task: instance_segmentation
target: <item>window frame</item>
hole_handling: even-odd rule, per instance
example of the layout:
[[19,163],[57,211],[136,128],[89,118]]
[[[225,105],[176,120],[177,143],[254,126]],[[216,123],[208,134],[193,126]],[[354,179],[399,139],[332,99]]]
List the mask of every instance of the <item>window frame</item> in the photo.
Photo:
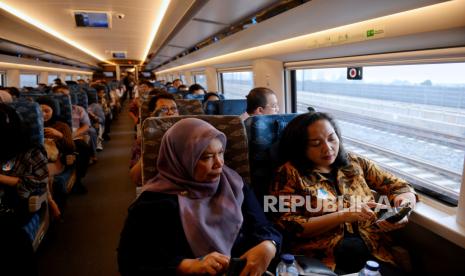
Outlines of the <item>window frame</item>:
[[253,74],[253,68],[248,66],[247,67],[243,67],[225,68],[219,69],[217,70],[219,86],[220,89],[222,94],[226,96],[224,86],[225,88],[224,82],[224,78],[223,74],[226,73],[231,73],[248,72],[252,73],[252,88],[256,87],[255,86]]
[[[395,53],[380,54],[327,59],[291,62],[284,63],[284,67],[287,72],[287,75],[290,82],[289,86],[290,90],[291,108],[292,112],[297,112],[297,83],[296,70],[315,69],[322,69],[346,67],[365,67],[382,66],[405,65],[414,65],[444,63],[460,63],[465,62],[465,47],[458,47],[456,48],[451,48],[428,50],[414,51]],[[436,191],[423,182],[412,179],[407,179],[418,191],[434,199],[445,203],[450,206],[458,206],[458,199],[450,197]],[[462,174],[462,182],[458,198],[465,192],[465,176]],[[384,170],[392,171],[382,164],[378,163]]]
[[22,86],[21,83],[21,76],[24,75],[34,75],[36,78],[36,82],[35,86],[31,86],[33,87],[37,87],[39,82],[39,72],[20,72],[19,77],[19,83],[18,85],[21,90],[24,87],[29,87],[27,86]]

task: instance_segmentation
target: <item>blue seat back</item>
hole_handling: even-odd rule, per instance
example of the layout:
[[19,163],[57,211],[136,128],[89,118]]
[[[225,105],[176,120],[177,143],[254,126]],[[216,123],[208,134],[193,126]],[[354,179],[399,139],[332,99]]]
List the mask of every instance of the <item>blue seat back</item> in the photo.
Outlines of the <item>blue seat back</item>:
[[204,100],[204,95],[200,94],[201,95],[187,94],[184,97],[184,99],[196,99],[202,101]]
[[167,92],[170,93],[177,93],[178,92],[177,88],[176,88],[172,86],[171,86],[167,88]]
[[219,101],[207,101],[205,105],[205,114],[210,115],[218,115],[219,113]]
[[35,102],[25,99],[20,98],[20,99],[10,104],[17,112],[20,115],[25,126],[27,126],[28,134],[31,138],[31,142],[38,145],[43,145],[44,141],[44,129],[43,124],[44,126],[43,118],[39,104]]
[[51,95],[53,98],[57,100],[60,105],[60,120],[68,124],[71,129],[72,127],[72,105],[70,96],[65,95],[61,94],[56,94],[56,93]]
[[71,93],[70,94],[71,103],[74,105],[78,105],[78,97],[77,93],[73,92]]
[[218,107],[218,111],[220,115],[239,115],[245,112],[247,107],[247,101],[244,99],[228,99],[230,100],[225,100],[219,101]]
[[279,164],[278,153],[278,143],[282,133],[287,124],[299,114],[278,114],[276,115],[263,115],[251,116],[244,122],[247,132],[249,148],[249,155],[251,175],[251,184],[261,203],[264,194],[268,194],[269,187],[270,187],[275,170]]
[[71,96],[69,96],[57,93],[53,93],[48,95],[42,94],[33,93],[29,93],[21,95],[21,98],[29,99],[33,101],[40,97],[45,96],[49,96],[54,99],[59,103],[60,109],[59,107],[60,112],[59,119],[64,122],[68,124],[71,128],[72,126],[72,107]]
[[75,97],[76,99],[76,103],[72,102],[72,103],[80,106],[87,110],[88,106],[88,97],[86,92],[82,91],[81,91],[77,93],[71,93],[72,97]]
[[88,105],[90,105],[94,103],[98,103],[98,97],[97,92],[95,88],[90,87],[86,89],[86,91],[88,99]]

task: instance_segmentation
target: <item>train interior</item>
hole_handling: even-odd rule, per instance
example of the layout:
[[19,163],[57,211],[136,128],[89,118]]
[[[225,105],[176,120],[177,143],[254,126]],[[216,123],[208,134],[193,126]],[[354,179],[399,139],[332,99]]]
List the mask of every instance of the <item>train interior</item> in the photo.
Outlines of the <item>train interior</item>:
[[[11,105],[25,118],[35,142],[44,144],[44,130],[40,107],[35,101],[49,91],[56,78],[68,83],[69,96],[53,95],[64,121],[72,127],[72,106],[77,105],[87,110],[93,104],[101,103],[100,89],[111,103],[111,130],[81,180],[88,192],[75,194],[73,187],[80,178],[72,161],[53,181],[53,192],[63,213],[60,219],[50,217],[46,191],[29,197],[29,209],[33,217],[23,228],[28,234],[34,251],[39,275],[118,275],[116,249],[128,207],[140,192],[129,176],[130,149],[137,137],[142,137],[142,183],[153,176],[153,154],[148,152],[161,137],[150,128],[162,128],[149,109],[150,96],[141,96],[136,118],[130,117],[132,96],[128,83],[147,80],[175,95],[180,115],[195,116],[215,121],[216,114],[235,120],[246,111],[246,95],[253,87],[266,87],[275,91],[280,115],[251,116],[244,124],[247,131],[244,143],[248,145],[247,168],[239,173],[250,178],[252,187],[274,172],[261,171],[270,160],[262,158],[263,144],[255,142],[263,138],[269,151],[287,123],[299,113],[308,112],[309,108],[333,114],[341,128],[347,150],[374,160],[380,167],[404,178],[415,187],[420,199],[406,227],[394,233],[401,261],[416,275],[465,275],[465,191],[465,141],[465,0],[421,0],[388,1],[376,0],[252,0],[223,0],[49,1],[0,0],[0,88],[15,87],[21,91]],[[207,92],[217,92],[219,101],[202,103],[204,96],[184,95],[175,88],[164,85],[179,78],[185,85],[200,84]]]

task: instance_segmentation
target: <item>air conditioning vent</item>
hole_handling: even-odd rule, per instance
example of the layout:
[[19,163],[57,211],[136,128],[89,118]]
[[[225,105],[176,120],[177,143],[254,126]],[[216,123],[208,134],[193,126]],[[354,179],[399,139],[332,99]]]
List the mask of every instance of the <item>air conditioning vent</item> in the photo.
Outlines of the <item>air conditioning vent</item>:
[[77,28],[78,27],[82,27],[103,28],[109,28],[110,26],[109,18],[110,18],[108,13],[104,12],[100,12],[78,11],[74,11],[74,16]]

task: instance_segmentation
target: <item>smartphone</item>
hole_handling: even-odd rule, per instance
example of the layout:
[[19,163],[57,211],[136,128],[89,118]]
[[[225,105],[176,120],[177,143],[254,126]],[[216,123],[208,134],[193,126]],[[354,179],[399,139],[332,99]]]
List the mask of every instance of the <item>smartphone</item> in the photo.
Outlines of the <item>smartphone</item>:
[[231,258],[230,260],[228,269],[225,275],[228,276],[239,276],[246,264],[246,259],[235,258]]
[[409,214],[411,210],[411,207],[407,206],[403,206],[405,207],[399,207],[393,208],[393,211],[387,211],[386,209],[382,210],[378,213],[378,221],[386,220],[387,221],[391,223],[395,223],[399,221]]

